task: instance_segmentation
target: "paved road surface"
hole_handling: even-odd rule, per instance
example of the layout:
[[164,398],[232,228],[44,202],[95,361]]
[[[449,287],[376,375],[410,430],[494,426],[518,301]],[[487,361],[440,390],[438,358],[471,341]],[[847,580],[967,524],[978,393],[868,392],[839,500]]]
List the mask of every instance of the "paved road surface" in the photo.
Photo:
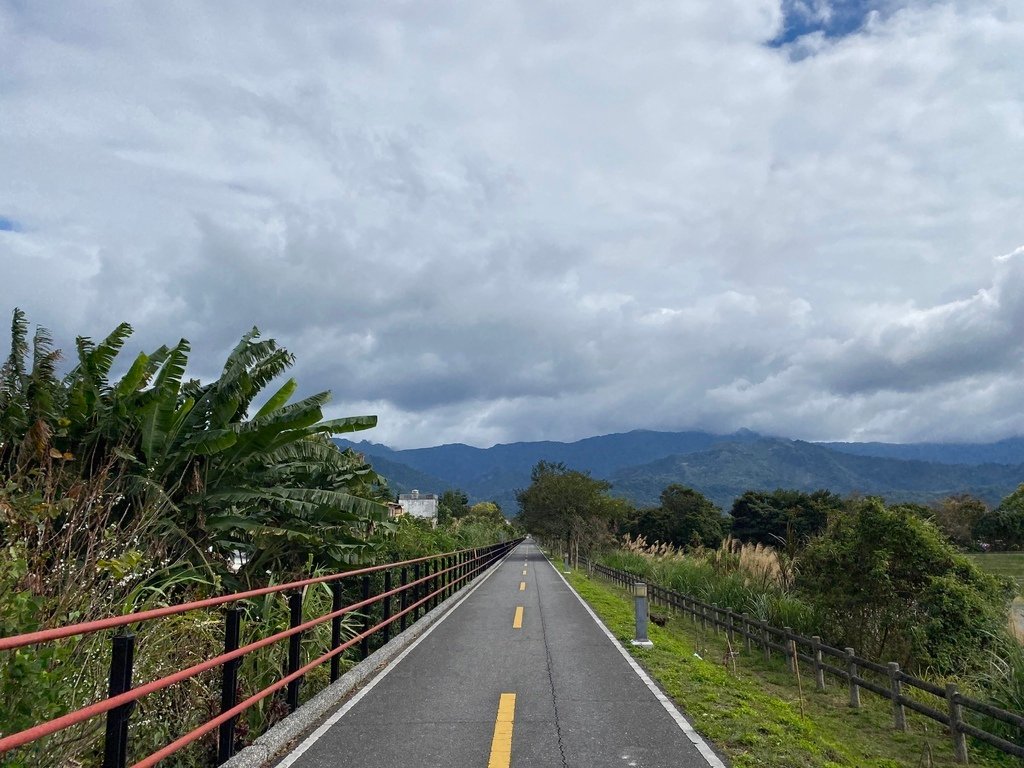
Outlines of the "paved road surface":
[[598,768],[606,766],[645,768],[708,768],[709,764],[643,680],[637,674],[534,544],[524,542],[463,602],[337,722],[289,764],[298,768],[356,768],[463,768]]

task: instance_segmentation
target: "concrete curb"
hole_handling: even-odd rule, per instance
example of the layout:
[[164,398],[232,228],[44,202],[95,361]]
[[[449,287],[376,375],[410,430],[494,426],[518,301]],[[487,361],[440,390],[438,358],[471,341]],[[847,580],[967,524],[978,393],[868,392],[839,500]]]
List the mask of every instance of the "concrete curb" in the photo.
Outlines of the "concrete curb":
[[468,597],[470,591],[508,556],[506,556],[478,575],[454,595],[426,614],[406,630],[350,669],[337,680],[300,707],[222,765],[221,768],[267,768],[283,758],[285,753],[317,726],[350,696],[386,667],[432,625],[462,602],[462,598]]

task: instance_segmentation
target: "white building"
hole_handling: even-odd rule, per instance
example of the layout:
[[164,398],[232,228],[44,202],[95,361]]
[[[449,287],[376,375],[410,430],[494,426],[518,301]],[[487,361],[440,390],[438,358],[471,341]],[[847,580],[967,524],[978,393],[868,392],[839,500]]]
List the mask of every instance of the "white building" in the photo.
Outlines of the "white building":
[[436,521],[438,508],[438,496],[434,494],[421,494],[418,490],[414,489],[408,494],[400,494],[398,502],[406,514],[416,517],[430,519]]

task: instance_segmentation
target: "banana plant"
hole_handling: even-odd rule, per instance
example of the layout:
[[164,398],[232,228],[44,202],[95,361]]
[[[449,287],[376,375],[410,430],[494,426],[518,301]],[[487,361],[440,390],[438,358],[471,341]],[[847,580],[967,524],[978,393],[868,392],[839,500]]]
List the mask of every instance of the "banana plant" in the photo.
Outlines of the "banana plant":
[[387,520],[384,506],[364,496],[384,483],[369,466],[340,451],[326,438],[375,426],[376,416],[324,420],[322,409],[331,396],[325,391],[290,403],[298,384],[288,378],[249,419],[248,412],[265,387],[292,364],[294,358],[272,340],[262,340],[254,327],[231,352],[218,379],[210,383],[182,382],[189,349],[184,341],[169,352],[153,383],[155,394],[142,413],[140,449],[157,492],[167,494],[177,510],[174,530],[200,550],[212,551],[225,561],[245,560],[246,574],[300,567],[312,555],[317,565],[337,565],[365,546],[364,534],[369,526]]
[[386,523],[385,484],[358,455],[338,450],[329,437],[375,426],[376,416],[324,420],[323,409],[331,394],[325,391],[292,402],[298,383],[289,378],[267,397],[265,389],[294,363],[294,357],[272,339],[262,339],[256,327],[247,332],[229,354],[218,379],[205,383],[185,378],[191,348],[187,340],[137,355],[117,382],[110,375],[133,329],[125,322],[98,343],[85,336],[76,339],[77,364],[61,382],[54,373],[59,353],[44,328],[36,331],[29,365],[28,325],[23,312],[14,311],[11,354],[0,370],[0,458],[9,466],[30,445],[44,460],[51,449],[83,478],[112,471],[129,475],[129,493],[117,503],[123,520],[143,510],[160,509],[159,549],[170,557],[188,557],[227,576],[239,556],[253,565],[249,568],[298,569],[311,559],[317,564],[338,565],[365,546],[365,534],[372,526]]
[[37,327],[30,344],[28,338],[28,322],[24,312],[16,308],[13,313],[11,329],[11,347],[9,355],[0,369],[0,467],[8,476],[34,461],[44,461],[48,458],[53,434],[57,427],[65,396],[55,371],[61,354],[54,348],[51,335],[45,328]]

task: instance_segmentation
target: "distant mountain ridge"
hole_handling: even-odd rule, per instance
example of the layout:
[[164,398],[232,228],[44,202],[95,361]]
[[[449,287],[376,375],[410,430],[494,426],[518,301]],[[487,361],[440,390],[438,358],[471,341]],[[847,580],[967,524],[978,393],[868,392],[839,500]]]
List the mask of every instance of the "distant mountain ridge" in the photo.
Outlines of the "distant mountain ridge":
[[727,510],[735,497],[746,490],[782,487],[809,490],[827,488],[841,494],[854,492],[882,495],[892,500],[926,501],[968,491],[994,504],[1024,480],[1024,437],[984,444],[813,443],[761,436],[746,429],[726,436],[700,431],[670,432],[638,431],[593,437],[570,443],[547,441],[500,444],[486,449],[460,444],[401,450],[366,441],[335,440],[340,445],[364,453],[395,490],[440,492],[448,488],[462,488],[475,500],[495,499],[509,516],[516,512],[514,491],[529,485],[531,468],[540,460],[559,462],[612,482],[615,492],[640,504],[656,504],[660,490],[673,481],[693,486]]
[[[338,438],[335,442],[364,454],[385,477],[392,480],[382,463],[375,461],[395,462],[442,480],[445,488],[462,488],[475,500],[495,500],[508,515],[515,512],[514,491],[529,486],[531,470],[539,460],[563,462],[571,468],[590,471],[595,477],[607,478],[621,469],[673,455],[681,455],[704,450],[723,440],[741,442],[759,439],[758,434],[745,430],[729,435],[718,435],[700,431],[666,432],[638,431],[593,437],[570,443],[546,441],[499,444],[486,449],[460,444],[450,444],[427,448],[395,450],[383,445],[367,441],[355,442]],[[400,480],[395,487],[404,485]]]
[[1024,438],[1017,437],[984,444],[953,443],[949,444],[935,443],[894,444],[874,442],[865,443],[835,442],[816,443],[819,445],[842,452],[856,455],[957,464],[977,465],[989,463],[1015,465],[1024,463]]
[[809,491],[826,488],[840,494],[880,495],[891,501],[928,502],[959,493],[970,493],[994,505],[1024,481],[1024,466],[1000,464],[949,464],[858,455],[838,451],[814,443],[776,439],[764,439],[747,444],[725,443],[696,454],[669,457],[621,471],[611,478],[617,492],[641,505],[656,505],[661,491],[668,483],[676,482],[696,488],[728,511],[734,499],[746,490],[784,488]]

